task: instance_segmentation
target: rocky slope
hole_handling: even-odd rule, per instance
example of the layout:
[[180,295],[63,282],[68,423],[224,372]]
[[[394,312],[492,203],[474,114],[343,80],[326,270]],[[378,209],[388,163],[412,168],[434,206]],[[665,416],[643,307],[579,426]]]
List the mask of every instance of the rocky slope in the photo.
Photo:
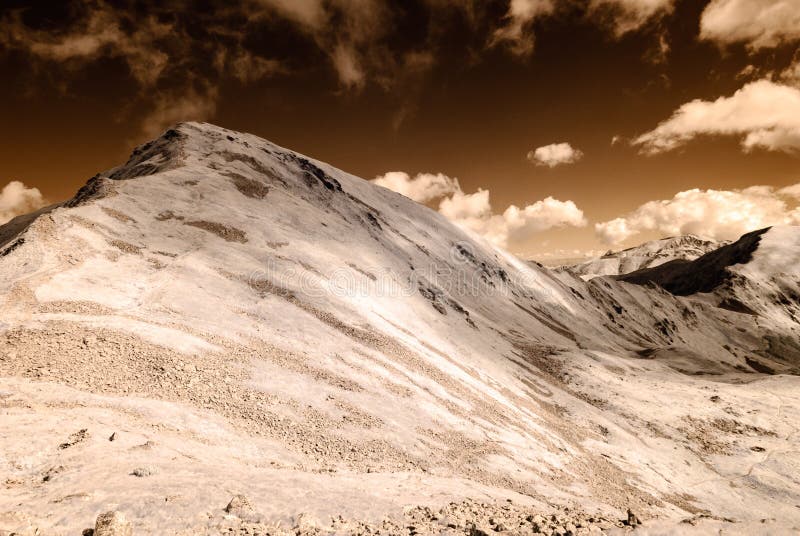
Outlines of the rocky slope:
[[691,235],[685,235],[646,242],[637,246],[615,252],[609,251],[601,257],[592,259],[576,264],[558,267],[559,271],[567,270],[585,279],[605,275],[622,275],[642,269],[654,267],[675,260],[693,260],[726,244],[727,243],[704,239]]
[[781,372],[800,374],[800,337],[798,321],[800,317],[800,257],[797,227],[778,227],[759,230],[746,234],[738,241],[708,253],[692,261],[677,259],[661,265],[620,276],[619,280],[640,285],[656,285],[677,296],[691,296],[696,300],[702,300],[719,308],[750,316],[756,320],[752,332],[762,335],[762,343],[754,352],[768,358],[768,363],[754,357],[747,359],[748,365],[762,372],[775,373],[773,365],[777,363]]
[[[792,339],[796,326],[770,308],[750,314],[723,307],[705,295],[677,296],[659,287],[598,278],[590,281],[525,263],[456,227],[436,213],[397,194],[256,137],[205,124],[187,123],[136,149],[127,164],[96,176],[71,200],[0,227],[0,398],[3,414],[0,443],[5,480],[0,500],[0,529],[70,535],[94,525],[97,514],[116,510],[139,533],[189,534],[246,533],[453,533],[618,530],[640,518],[651,532],[790,530],[800,523],[797,438],[800,403],[797,377],[765,372],[792,372],[769,341]],[[741,272],[765,274],[778,286],[792,277],[775,247],[794,236],[788,255],[800,253],[798,228],[770,229]]]

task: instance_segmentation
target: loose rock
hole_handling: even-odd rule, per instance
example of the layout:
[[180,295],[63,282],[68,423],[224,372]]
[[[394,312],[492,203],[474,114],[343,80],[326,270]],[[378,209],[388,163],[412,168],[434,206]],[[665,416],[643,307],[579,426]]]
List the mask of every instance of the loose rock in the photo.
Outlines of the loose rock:
[[132,471],[132,475],[139,477],[145,477],[150,476],[158,472],[156,468],[151,466],[144,466],[136,468]]
[[96,520],[93,536],[133,536],[132,526],[123,513],[118,511],[109,511],[98,516]]
[[239,518],[246,521],[256,521],[259,516],[255,509],[247,497],[241,494],[237,494],[229,502],[225,509],[226,512]]

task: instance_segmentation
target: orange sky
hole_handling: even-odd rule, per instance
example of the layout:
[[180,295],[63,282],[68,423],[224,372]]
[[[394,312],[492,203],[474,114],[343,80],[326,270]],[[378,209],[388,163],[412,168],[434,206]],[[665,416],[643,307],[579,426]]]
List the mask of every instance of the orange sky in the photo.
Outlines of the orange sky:
[[[671,199],[678,192],[692,188],[730,190],[762,184],[781,188],[800,182],[800,161],[793,147],[741,149],[745,133],[697,135],[673,150],[646,156],[629,141],[655,128],[688,101],[728,98],[750,81],[768,79],[790,88],[798,87],[772,74],[792,65],[798,42],[790,35],[755,49],[746,39],[728,44],[699,36],[705,3],[663,0],[663,10],[652,14],[626,13],[611,0],[595,11],[580,3],[527,0],[540,14],[521,21],[506,2],[439,0],[394,3],[372,0],[349,4],[260,0],[232,8],[213,2],[180,2],[168,12],[119,2],[71,2],[55,10],[15,1],[0,20],[0,117],[0,186],[17,179],[54,202],[68,197],[93,174],[123,162],[133,147],[177,120],[198,119],[253,133],[368,179],[390,171],[440,173],[457,178],[464,192],[489,189],[492,208],[499,215],[511,204],[524,207],[548,196],[573,202],[584,213],[587,225],[540,231],[505,245],[522,255],[564,255],[573,250],[601,250],[611,246],[598,240],[593,224],[625,215],[649,200]],[[534,165],[527,157],[529,150],[564,141],[583,153],[578,162],[551,167]],[[664,224],[614,245],[621,246],[665,233]]]

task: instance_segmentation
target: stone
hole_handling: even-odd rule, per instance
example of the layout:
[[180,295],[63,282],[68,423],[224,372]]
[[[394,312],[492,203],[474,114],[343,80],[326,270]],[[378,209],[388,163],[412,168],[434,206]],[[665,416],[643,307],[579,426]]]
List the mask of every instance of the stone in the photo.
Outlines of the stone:
[[639,525],[642,523],[641,522],[637,516],[630,510],[632,509],[628,509],[627,512],[627,520],[626,524],[629,526],[634,526]]
[[144,466],[135,468],[132,472],[133,475],[139,477],[145,477],[153,475],[157,473],[157,469],[151,466]]
[[93,536],[133,536],[133,531],[132,526],[123,513],[118,511],[110,511],[97,516]]
[[246,496],[241,494],[236,494],[229,502],[225,509],[226,512],[239,518],[245,521],[257,521],[259,517],[255,509]]

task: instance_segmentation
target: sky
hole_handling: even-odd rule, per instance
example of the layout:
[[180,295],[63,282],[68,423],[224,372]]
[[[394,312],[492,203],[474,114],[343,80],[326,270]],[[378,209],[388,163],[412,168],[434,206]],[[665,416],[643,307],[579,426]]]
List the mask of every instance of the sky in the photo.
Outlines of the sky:
[[0,22],[0,222],[45,204],[68,199],[90,176],[124,162],[132,149],[179,121],[199,120],[254,134],[400,192],[443,213],[454,222],[523,257],[543,259],[576,257],[626,247],[649,239],[691,233],[723,241],[771,224],[800,224],[800,0],[410,0],[246,0],[236,3],[209,0],[44,2],[4,0]]

